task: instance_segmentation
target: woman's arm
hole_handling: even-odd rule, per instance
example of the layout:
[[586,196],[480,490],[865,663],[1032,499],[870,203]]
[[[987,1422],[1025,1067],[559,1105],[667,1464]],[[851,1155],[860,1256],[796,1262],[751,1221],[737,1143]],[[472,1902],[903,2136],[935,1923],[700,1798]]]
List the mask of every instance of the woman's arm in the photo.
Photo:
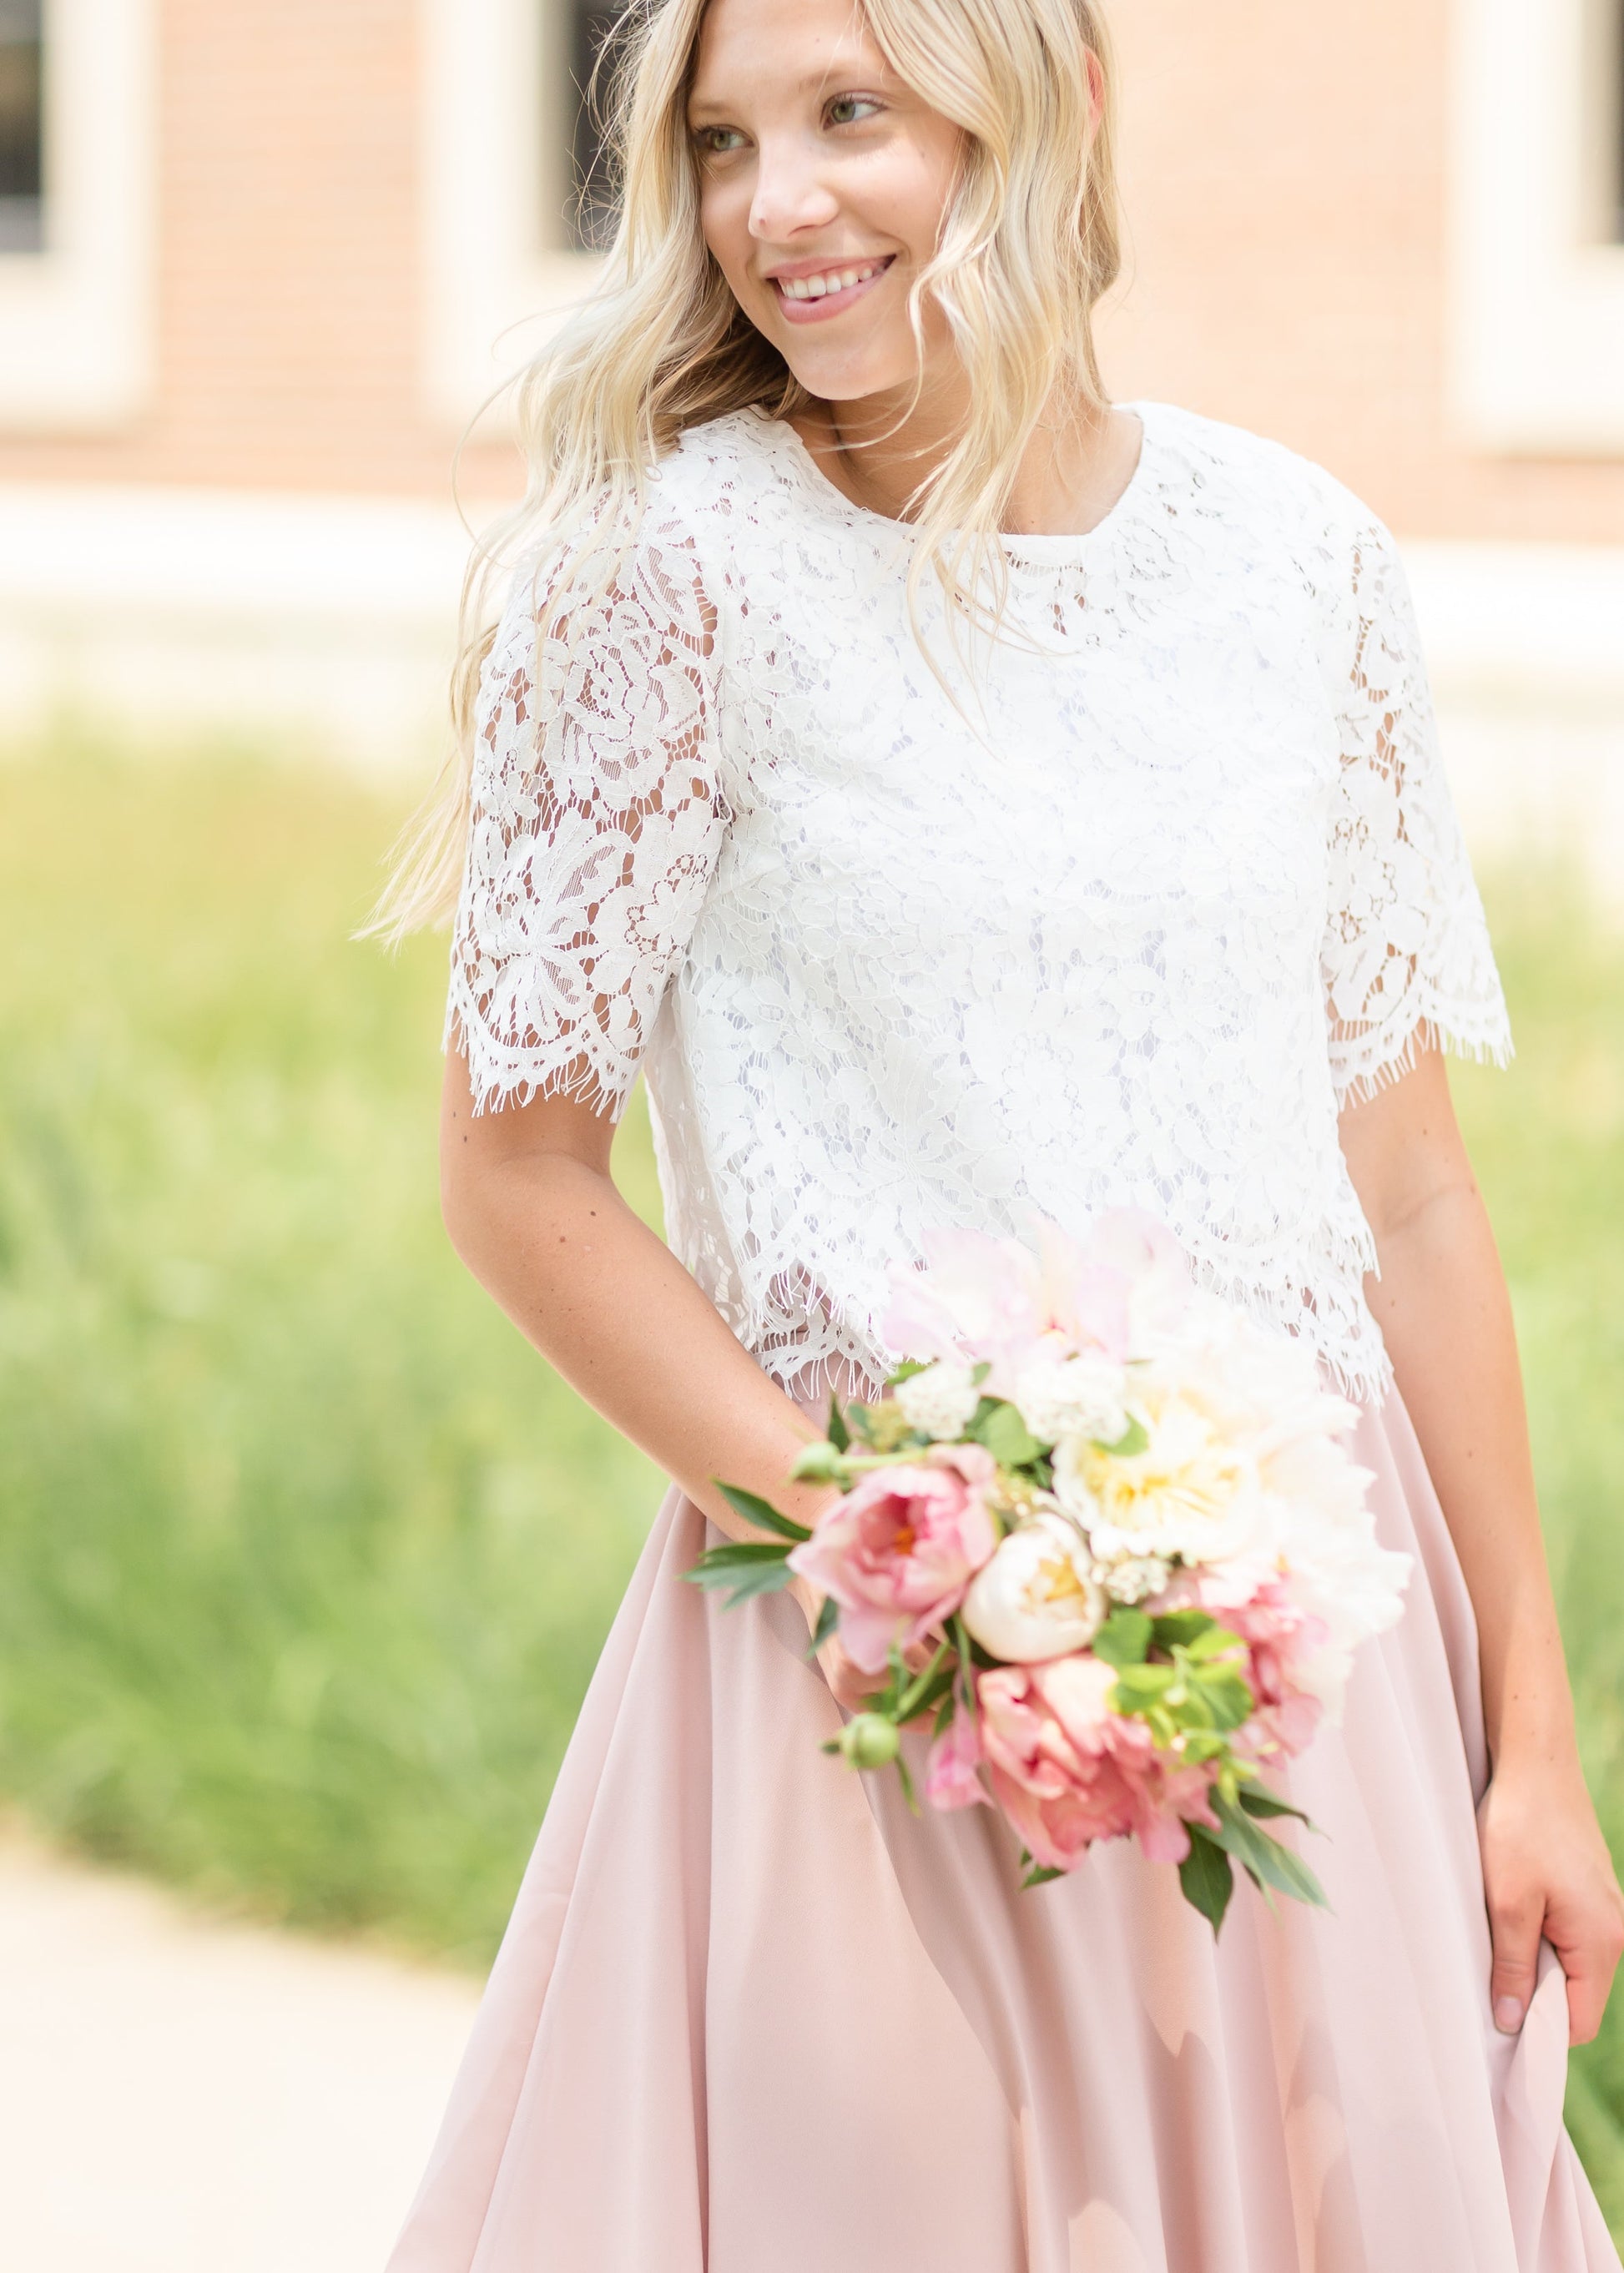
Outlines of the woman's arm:
[[[735,1540],[768,1536],[745,1525],[714,1486],[718,1477],[760,1494],[801,1521],[809,1521],[831,1496],[829,1487],[785,1482],[796,1452],[819,1434],[791,1399],[759,1369],[689,1274],[621,1198],[609,1174],[613,1126],[608,1117],[558,1095],[476,1115],[463,1054],[448,1054],[440,1126],[442,1213],[461,1258],[538,1350],[607,1421],[651,1457],[719,1528]],[[837,1642],[828,1643],[819,1659],[838,1698],[849,1704],[876,1684],[853,1672]],[[821,1599],[800,1579],[791,1586],[812,1628]]]
[[1492,1780],[1479,1812],[1479,1828],[1494,1954],[1491,1995],[1498,2026],[1520,2027],[1532,1989],[1540,1937],[1553,1943],[1568,1977],[1571,2042],[1587,2042],[1598,2030],[1624,1941],[1624,1903],[1579,1769],[1571,1696],[1543,1548],[1510,1305],[1484,1205],[1455,1119],[1442,1055],[1425,1049],[1408,1074],[1341,1117],[1342,1152],[1376,1241],[1380,1272],[1366,1287],[1460,1559],[1477,1617]]

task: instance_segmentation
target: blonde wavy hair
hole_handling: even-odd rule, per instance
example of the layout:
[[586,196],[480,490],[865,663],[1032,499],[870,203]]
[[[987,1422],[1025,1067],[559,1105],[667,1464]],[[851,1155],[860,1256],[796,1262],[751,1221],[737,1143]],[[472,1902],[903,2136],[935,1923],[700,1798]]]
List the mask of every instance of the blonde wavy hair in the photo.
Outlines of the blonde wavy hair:
[[[780,418],[810,403],[781,356],[744,316],[701,235],[699,172],[685,114],[705,0],[633,0],[613,43],[620,56],[607,84],[605,150],[620,193],[618,222],[598,288],[512,384],[529,473],[524,499],[477,541],[464,582],[451,699],[455,742],[435,790],[394,853],[392,876],[367,931],[392,941],[449,912],[459,889],[470,809],[479,680],[514,561],[531,551],[568,566],[540,611],[538,643],[583,589],[606,590],[643,513],[648,471],[686,429],[751,405]],[[939,579],[953,620],[998,623],[1007,570],[999,532],[1021,457],[1047,414],[1098,415],[1106,406],[1093,340],[1092,312],[1119,272],[1120,239],[1114,161],[1114,73],[1096,0],[861,0],[861,15],[893,70],[926,103],[961,128],[965,152],[934,256],[912,283],[909,311],[920,345],[926,298],[940,310],[968,379],[969,415],[954,446],[917,484],[905,516],[917,529],[907,596],[917,631],[921,579]],[[1090,68],[1104,89],[1097,109]]]

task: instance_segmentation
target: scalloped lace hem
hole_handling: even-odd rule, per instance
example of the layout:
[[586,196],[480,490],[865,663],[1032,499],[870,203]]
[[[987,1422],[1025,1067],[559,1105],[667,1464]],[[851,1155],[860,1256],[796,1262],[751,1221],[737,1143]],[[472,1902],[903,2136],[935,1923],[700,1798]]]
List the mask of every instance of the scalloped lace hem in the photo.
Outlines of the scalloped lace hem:
[[1380,1042],[1357,1072],[1338,1076],[1336,1091],[1340,1106],[1366,1103],[1414,1069],[1422,1051],[1435,1051],[1469,1061],[1507,1069],[1515,1056],[1515,1045],[1504,1016],[1473,1017],[1457,1011],[1431,1014],[1410,1027],[1403,1043]]
[[470,1001],[463,1001],[461,986],[455,979],[442,1039],[442,1049],[460,1046],[466,1057],[476,1117],[510,1105],[525,1106],[543,1097],[558,1096],[618,1121],[623,1113],[636,1077],[636,1068],[627,1069],[618,1054],[613,1058],[615,1071],[611,1076],[578,1049],[567,1061],[548,1061],[533,1047],[507,1047],[493,1039]]
[[[832,1392],[843,1398],[876,1396],[900,1355],[883,1344],[868,1314],[853,1305],[832,1307],[815,1318],[765,1309],[747,1321],[730,1317],[729,1324],[766,1373],[800,1403],[823,1403]],[[1337,1282],[1282,1294],[1228,1278],[1198,1264],[1197,1277],[1211,1291],[1246,1309],[1259,1323],[1310,1342],[1335,1389],[1354,1403],[1379,1405],[1393,1384],[1393,1369],[1378,1326],[1359,1296],[1357,1318],[1348,1315],[1354,1306],[1346,1288]]]

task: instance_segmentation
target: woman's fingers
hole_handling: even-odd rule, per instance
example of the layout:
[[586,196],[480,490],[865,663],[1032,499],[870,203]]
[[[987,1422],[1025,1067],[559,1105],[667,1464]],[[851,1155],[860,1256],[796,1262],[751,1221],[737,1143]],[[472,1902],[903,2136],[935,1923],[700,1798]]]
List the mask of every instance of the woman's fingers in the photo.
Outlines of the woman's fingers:
[[1515,2033],[1521,2027],[1534,1989],[1545,1907],[1543,1892],[1532,1883],[1522,1882],[1510,1887],[1486,1885],[1492,1944],[1491,2003],[1495,2026],[1505,2033]]
[[1565,1956],[1563,1962],[1568,1973],[1568,1994],[1570,2045],[1589,2043],[1598,2032],[1608,1998],[1616,1959],[1609,1964],[1592,1953],[1580,1953],[1570,1967]]
[[1485,1885],[1492,1941],[1491,2002],[1496,2027],[1511,2033],[1521,2027],[1534,1990],[1541,1939],[1551,1941],[1567,1977],[1570,2043],[1586,2043],[1598,2033],[1624,1944],[1624,1902],[1607,1850],[1582,1786],[1565,1794],[1543,1775],[1492,1781],[1478,1812]]
[[1570,1900],[1553,1900],[1545,1922],[1545,1932],[1554,1946],[1567,1977],[1570,2044],[1589,2043],[1598,2032],[1624,1944],[1624,1917],[1609,1872],[1608,1882]]
[[838,1703],[847,1711],[859,1710],[868,1698],[884,1686],[884,1677],[857,1668],[836,1637],[825,1644],[819,1654],[819,1661],[830,1688]]

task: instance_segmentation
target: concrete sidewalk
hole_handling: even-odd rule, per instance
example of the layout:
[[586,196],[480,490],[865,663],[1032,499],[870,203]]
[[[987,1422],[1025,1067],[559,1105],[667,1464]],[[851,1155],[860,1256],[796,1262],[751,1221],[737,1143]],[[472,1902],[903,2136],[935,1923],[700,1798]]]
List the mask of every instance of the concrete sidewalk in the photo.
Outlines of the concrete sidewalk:
[[0,2265],[9,2273],[378,2273],[419,2175],[477,1999],[475,1984],[375,1956],[200,1918],[142,1883],[50,1857],[17,1837],[0,1837]]

